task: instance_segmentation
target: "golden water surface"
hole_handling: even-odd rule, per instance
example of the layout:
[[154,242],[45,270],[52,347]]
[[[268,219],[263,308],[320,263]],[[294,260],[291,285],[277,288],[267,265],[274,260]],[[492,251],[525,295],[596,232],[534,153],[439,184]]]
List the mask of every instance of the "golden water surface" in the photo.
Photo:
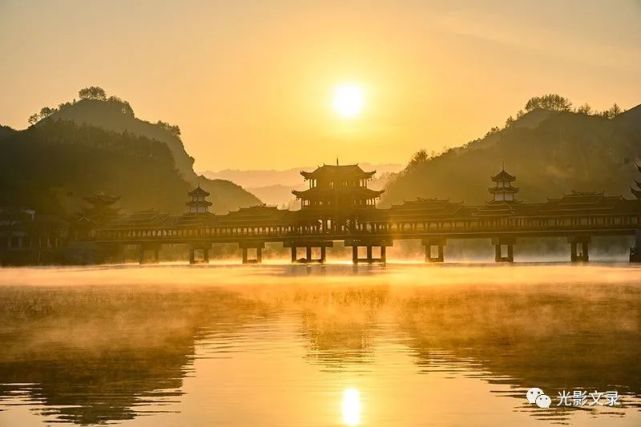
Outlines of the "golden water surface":
[[[56,423],[84,425],[107,424],[142,426],[539,426],[554,424],[590,426],[641,426],[641,268],[623,264],[563,265],[454,265],[432,266],[392,263],[385,266],[340,265],[313,266],[276,264],[246,267],[221,264],[189,267],[178,265],[0,269],[0,426],[38,426]],[[557,406],[559,392],[616,390],[621,397],[619,406]],[[552,406],[545,410],[526,402],[525,391],[538,386],[552,398]]]

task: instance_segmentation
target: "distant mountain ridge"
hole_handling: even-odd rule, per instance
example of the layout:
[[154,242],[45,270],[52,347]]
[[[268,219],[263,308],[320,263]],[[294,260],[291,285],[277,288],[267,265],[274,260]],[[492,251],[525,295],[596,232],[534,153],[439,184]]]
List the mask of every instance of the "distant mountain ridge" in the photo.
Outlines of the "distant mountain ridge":
[[439,198],[470,203],[482,203],[489,200],[490,177],[503,168],[518,178],[514,185],[520,188],[517,199],[527,201],[540,201],[574,191],[598,191],[613,195],[620,194],[631,197],[629,188],[638,173],[635,164],[641,157],[641,105],[622,113],[617,111],[609,116],[605,114],[588,114],[570,110],[556,111],[537,108],[509,122],[504,129],[494,129],[483,138],[434,156],[418,153],[405,169],[387,184],[380,205],[387,206],[418,198]]
[[[228,169],[216,172],[206,171],[203,174],[211,178],[217,178],[228,179],[238,183],[269,205],[295,209],[299,208],[299,204],[291,192],[293,190],[304,190],[308,185],[299,173],[304,170],[311,171],[317,167],[299,167],[281,170],[248,170]],[[402,164],[381,164],[359,163],[364,170],[377,170],[376,176],[370,182],[370,187],[374,189],[382,189],[393,174],[402,169]]]
[[[298,186],[304,183],[300,173],[303,170],[309,171],[313,170],[320,165],[314,166],[306,166],[284,169],[226,169],[218,171],[204,171],[203,175],[213,179],[217,178],[222,179],[229,179],[247,188],[273,186],[271,185]],[[373,164],[364,162],[359,164],[364,170],[377,170],[377,178],[385,174],[398,172],[404,167],[399,164]]]

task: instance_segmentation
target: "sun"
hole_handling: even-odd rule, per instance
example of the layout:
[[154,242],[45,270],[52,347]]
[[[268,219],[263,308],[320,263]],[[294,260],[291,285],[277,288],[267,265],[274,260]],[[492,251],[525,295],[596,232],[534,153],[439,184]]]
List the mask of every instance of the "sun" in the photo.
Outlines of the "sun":
[[358,117],[362,113],[364,102],[364,92],[361,86],[350,83],[340,85],[334,88],[332,104],[334,110],[342,119],[352,119]]

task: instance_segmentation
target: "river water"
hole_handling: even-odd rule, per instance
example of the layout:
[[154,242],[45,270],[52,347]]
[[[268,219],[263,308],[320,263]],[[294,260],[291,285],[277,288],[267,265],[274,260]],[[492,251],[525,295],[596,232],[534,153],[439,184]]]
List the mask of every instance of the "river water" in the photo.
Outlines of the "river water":
[[[84,425],[163,426],[531,426],[560,425],[597,426],[641,426],[641,268],[623,264],[598,264],[432,265],[393,263],[381,266],[334,264],[312,266],[277,264],[243,266],[220,263],[206,266],[171,265],[139,266],[130,265],[81,268],[21,268],[0,270],[0,426]],[[528,403],[525,392],[532,387],[538,387],[552,400],[549,409]]]

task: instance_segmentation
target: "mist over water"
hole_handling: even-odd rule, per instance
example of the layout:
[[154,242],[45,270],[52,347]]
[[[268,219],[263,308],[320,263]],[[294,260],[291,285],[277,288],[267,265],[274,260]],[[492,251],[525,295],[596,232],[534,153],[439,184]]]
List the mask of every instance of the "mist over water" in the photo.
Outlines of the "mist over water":
[[[355,266],[338,262],[325,265],[290,265],[274,260],[263,265],[241,267],[228,261],[199,266],[176,264],[54,268],[0,269],[0,426],[63,424],[93,425],[106,423],[141,426],[200,425],[328,426],[471,425],[571,425],[641,425],[641,268],[627,264],[458,264],[428,265],[410,262]],[[619,391],[622,406],[557,407],[557,393],[576,390]],[[548,410],[527,403],[524,393],[531,387],[541,387],[554,401]]]

